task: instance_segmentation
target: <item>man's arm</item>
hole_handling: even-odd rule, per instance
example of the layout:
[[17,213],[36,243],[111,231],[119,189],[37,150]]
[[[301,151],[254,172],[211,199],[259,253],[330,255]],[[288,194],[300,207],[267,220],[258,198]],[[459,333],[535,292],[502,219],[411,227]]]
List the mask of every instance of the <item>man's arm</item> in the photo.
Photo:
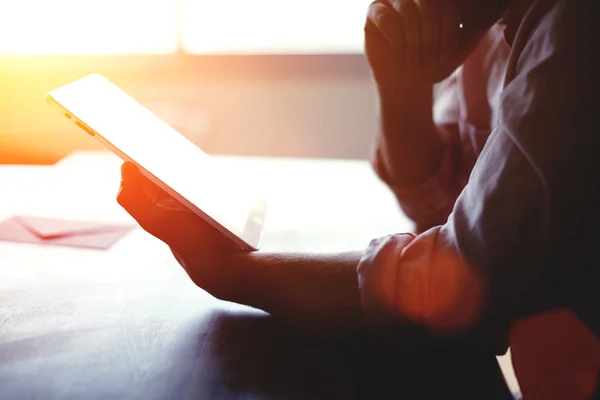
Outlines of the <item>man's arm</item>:
[[[378,94],[379,118],[380,129],[376,140],[373,164],[377,173],[396,195],[402,209],[416,223],[418,232],[445,222],[459,193],[465,183],[460,168],[462,161],[461,147],[457,141],[460,89],[453,72],[479,51],[487,52],[486,43],[480,43],[501,13],[501,9],[484,16],[476,15],[478,23],[468,24],[463,30],[461,21],[471,18],[452,1],[441,2],[380,0],[371,3],[365,28],[365,53],[371,67]],[[442,95],[435,108],[433,99],[434,85],[449,77],[442,86]],[[476,71],[475,75],[485,76],[486,71]]]
[[241,252],[203,220],[142,175],[134,164],[126,163],[122,167],[122,182],[117,198],[118,203],[137,221],[142,228],[169,246],[175,257],[195,284],[217,298],[261,309],[279,317],[295,327],[318,334],[360,331],[363,325],[361,304],[357,278],[357,266],[361,257],[361,252],[353,252],[334,254],[300,254],[290,253],[280,254],[256,252]]
[[386,174],[387,183],[397,188],[404,188],[413,186],[423,182],[435,174],[440,166],[444,149],[441,130],[433,121],[433,86],[406,85],[401,87],[385,87],[379,88],[379,104],[380,134],[377,142],[381,164]]
[[333,333],[361,331],[363,327],[362,312],[356,269],[361,257],[361,253],[319,254],[298,254],[290,253],[280,254],[255,252],[236,254],[226,259],[224,268],[233,268],[235,272],[235,286],[225,300],[247,305],[260,309],[280,318],[296,328],[313,333]]
[[[372,282],[359,282],[357,269],[361,261],[372,256],[373,244],[378,244],[378,250],[384,242],[391,241],[397,244],[407,244],[416,237],[411,234],[391,236],[373,241],[369,252],[354,252],[331,254],[285,253],[239,253],[228,257],[221,268],[230,269],[231,277],[228,288],[220,297],[224,300],[246,305],[265,311],[278,318],[288,325],[301,332],[322,336],[372,332],[395,348],[405,348],[408,332],[405,327],[399,327],[398,321],[388,320],[385,315],[381,321],[377,312],[379,294],[374,290]],[[387,264],[386,268],[394,268],[394,264]],[[390,280],[387,285],[393,285],[394,281]],[[194,278],[193,272],[189,275]]]
[[589,309],[596,310],[584,300],[589,297],[595,269],[589,260],[594,259],[597,251],[591,244],[596,239],[599,220],[598,203],[600,195],[599,135],[600,124],[595,112],[600,91],[599,69],[595,42],[589,47],[583,45],[598,27],[591,17],[591,2],[585,5],[560,0],[551,10],[552,3],[540,3],[538,9],[523,23],[533,31],[521,30],[513,48],[513,61],[509,64],[507,85],[501,97],[498,128],[492,133],[446,224],[432,228],[406,245],[390,241],[370,247],[359,265],[359,282],[372,282],[367,287],[376,295],[381,313],[425,327],[441,337],[470,337],[473,347],[482,343],[501,351],[505,345],[511,324],[522,316],[561,306],[573,305],[575,297]]
[[[298,255],[286,256],[251,255],[248,270],[265,283],[255,283],[263,296],[254,299],[257,306],[281,314],[301,312],[306,321],[324,320],[346,310],[364,323],[384,325],[404,321],[426,329],[442,340],[456,340],[468,346],[492,348],[499,352],[505,349],[508,330],[514,320],[528,313],[537,312],[565,304],[567,293],[588,284],[580,281],[592,270],[586,261],[595,251],[587,245],[596,232],[598,219],[597,204],[600,179],[597,152],[599,123],[593,112],[600,92],[597,59],[578,45],[592,26],[571,14],[585,15],[572,4],[563,2],[544,19],[545,23],[563,24],[554,28],[570,34],[572,40],[555,43],[556,49],[544,45],[553,37],[550,30],[536,32],[524,46],[518,68],[513,64],[513,77],[502,95],[499,127],[491,136],[473,171],[471,178],[446,224],[435,227],[416,237],[397,235],[374,241],[360,258],[358,253],[347,257]],[[342,276],[346,277],[338,287],[337,280]],[[266,264],[265,275],[258,272]],[[358,279],[353,273],[358,264]],[[563,19],[554,16],[562,12]],[[344,321],[356,321],[352,316]]]
[[372,159],[372,164],[378,176],[392,190],[405,214],[415,222],[419,233],[430,227],[444,223],[460,191],[456,186],[456,177],[459,172],[453,141],[458,137],[458,113],[456,80],[452,77],[442,86],[441,98],[436,105],[442,121],[433,121],[433,88],[406,88],[393,93],[380,88],[379,103],[379,111],[380,131],[376,139],[375,150]]
[[[400,195],[400,191],[418,186],[436,176],[447,152],[447,147],[433,118],[433,87],[436,82],[448,75],[461,63],[464,57],[459,54],[468,49],[459,49],[459,17],[454,6],[444,7],[412,2],[377,1],[370,5],[365,28],[365,53],[370,65],[377,91],[380,130],[377,137],[373,164],[378,175],[396,194],[404,211],[420,226],[428,224],[432,214],[440,213],[428,206],[424,213],[420,204],[422,196],[415,202]],[[428,197],[438,197],[436,193]]]
[[480,149],[472,144],[474,139],[470,131],[460,132],[464,125],[459,120],[476,121],[478,126],[492,125],[489,94],[497,91],[504,80],[503,65],[506,61],[508,51],[503,44],[503,29],[497,25],[491,28],[459,69],[438,86],[434,104],[431,99],[431,87],[418,87],[413,84],[393,91],[391,87],[379,87],[380,128],[373,157],[373,166],[380,177],[395,194],[404,212],[416,223],[418,232],[422,232],[434,226],[444,224],[458,196],[464,187]]

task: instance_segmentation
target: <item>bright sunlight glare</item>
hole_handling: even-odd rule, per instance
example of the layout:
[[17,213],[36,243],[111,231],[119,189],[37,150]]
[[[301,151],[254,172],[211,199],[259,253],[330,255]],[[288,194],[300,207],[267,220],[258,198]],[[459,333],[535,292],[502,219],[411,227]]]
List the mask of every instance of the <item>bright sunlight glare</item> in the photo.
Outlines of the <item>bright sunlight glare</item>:
[[80,54],[157,54],[175,52],[179,47],[188,52],[200,54],[227,53],[340,53],[361,51],[363,40],[362,28],[369,0],[167,0],[0,0],[0,54],[34,55],[39,54],[65,55]]
[[177,50],[177,12],[176,1],[170,0],[0,0],[0,53],[25,55],[40,54],[70,55],[75,54],[111,54],[168,53]]
[[363,41],[363,28],[367,10],[371,0],[250,0],[182,0],[183,40],[183,49],[191,53],[341,53],[362,51]]

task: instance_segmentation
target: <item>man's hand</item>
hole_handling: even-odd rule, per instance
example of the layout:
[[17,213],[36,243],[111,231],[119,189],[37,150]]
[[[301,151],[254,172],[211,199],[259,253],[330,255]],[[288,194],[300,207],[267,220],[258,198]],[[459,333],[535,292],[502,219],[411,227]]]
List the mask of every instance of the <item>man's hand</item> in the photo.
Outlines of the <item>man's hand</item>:
[[346,331],[359,329],[362,325],[362,316],[356,270],[361,253],[353,253],[329,255],[315,254],[273,254],[258,252],[247,252],[238,250],[199,217],[188,210],[142,175],[134,164],[125,163],[122,168],[122,183],[117,199],[120,205],[148,232],[169,245],[176,258],[197,285],[219,299],[243,304],[266,311],[281,318],[292,326],[306,332],[323,333]]
[[122,167],[122,181],[117,200],[122,207],[139,223],[142,228],[168,245],[171,249],[175,257],[191,278],[197,285],[219,299],[229,299],[236,289],[236,277],[233,263],[228,262],[229,258],[238,252],[232,245],[213,228],[141,174],[135,165],[130,163],[125,163]]
[[[442,140],[444,131],[435,124],[433,117],[433,85],[447,77],[463,63],[492,24],[496,15],[474,17],[477,10],[467,10],[465,1],[453,0],[377,0],[370,5],[365,26],[365,51],[378,90],[380,129],[380,134],[377,140],[377,155],[376,164],[380,176],[395,189],[415,186],[432,177],[440,169],[446,147]],[[466,9],[459,11],[459,4]]]
[[374,79],[380,88],[415,86],[429,87],[449,76],[465,59],[471,51],[479,38],[469,34],[464,35],[469,29],[461,30],[461,19],[454,0],[377,0],[370,5],[365,28],[365,52],[373,73]]

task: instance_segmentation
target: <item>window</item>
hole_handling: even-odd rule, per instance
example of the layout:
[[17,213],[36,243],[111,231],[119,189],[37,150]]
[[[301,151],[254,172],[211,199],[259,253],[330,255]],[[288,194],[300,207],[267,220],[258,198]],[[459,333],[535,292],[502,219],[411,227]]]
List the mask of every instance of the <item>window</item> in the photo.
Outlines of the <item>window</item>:
[[171,53],[178,48],[177,31],[177,8],[174,0],[46,0],[2,0],[0,4],[0,53],[21,55],[40,54],[70,55],[77,54],[150,54]]
[[110,0],[2,0],[0,4],[0,53],[15,55],[47,54],[58,55],[91,54],[168,54],[180,50],[194,54],[283,53],[359,53],[362,49],[362,27],[369,0]]
[[372,0],[230,0],[226,1],[194,0],[182,0],[182,16],[183,26],[182,45],[185,51],[193,53],[356,53],[363,51],[363,27],[367,8]]

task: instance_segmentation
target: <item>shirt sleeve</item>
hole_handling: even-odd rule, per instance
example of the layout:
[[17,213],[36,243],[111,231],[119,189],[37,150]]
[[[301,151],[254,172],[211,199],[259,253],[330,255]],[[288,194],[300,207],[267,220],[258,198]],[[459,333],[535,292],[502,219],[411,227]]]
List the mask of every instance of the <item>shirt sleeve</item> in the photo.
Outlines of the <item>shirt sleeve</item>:
[[[400,187],[392,181],[385,168],[386,164],[384,160],[394,157],[394,149],[377,146],[373,159],[374,170],[395,194],[403,211],[416,223],[418,232],[446,222],[458,196],[466,184],[477,156],[480,152],[490,127],[495,125],[496,118],[492,110],[496,103],[498,94],[504,80],[504,72],[509,51],[504,41],[503,28],[499,25],[494,25],[482,40],[477,48],[453,74],[439,85],[433,110],[433,118],[444,147],[437,171],[424,181],[410,187]],[[486,132],[482,136],[479,132]]]
[[393,236],[371,242],[358,267],[359,283],[366,315],[386,315],[392,319],[424,327],[435,334],[443,333],[445,337],[470,337],[501,352],[507,345],[508,330],[512,322],[521,316],[564,305],[585,279],[590,264],[584,260],[595,256],[594,249],[589,247],[589,237],[597,237],[600,182],[600,161],[598,156],[600,124],[594,110],[599,104],[600,83],[597,40],[593,50],[581,45],[596,30],[582,7],[574,11],[572,3],[564,1],[551,10],[535,31],[521,33],[529,38],[521,44],[516,40],[514,50],[520,54],[509,66],[509,81],[501,97],[499,126],[492,134],[478,159],[468,183],[460,195],[447,222],[409,240]]

